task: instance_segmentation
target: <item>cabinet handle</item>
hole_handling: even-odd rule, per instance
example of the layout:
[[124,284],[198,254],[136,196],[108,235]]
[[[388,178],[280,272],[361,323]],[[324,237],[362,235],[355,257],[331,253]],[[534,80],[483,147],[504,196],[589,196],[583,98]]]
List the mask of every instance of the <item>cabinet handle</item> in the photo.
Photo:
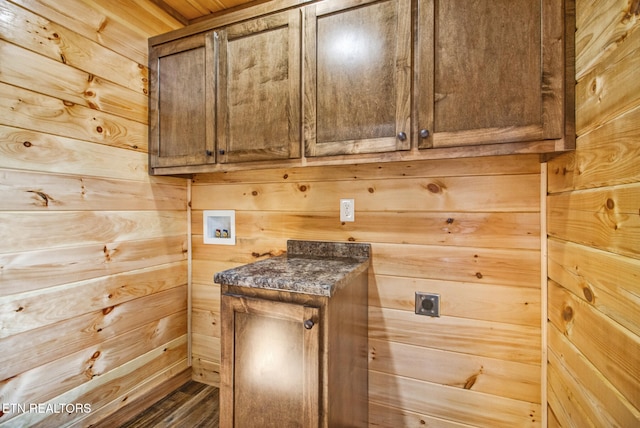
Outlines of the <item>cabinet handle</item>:
[[406,133],[404,132],[400,132],[397,134],[397,138],[401,141],[405,141],[407,137]]
[[220,149],[219,152],[220,155],[224,155],[225,154],[225,150],[224,149]]
[[205,151],[206,155],[207,156],[212,156],[213,152],[211,150],[207,150]]
[[421,129],[419,133],[421,138],[428,138],[430,135],[430,133],[428,129]]
[[303,324],[305,328],[305,329],[309,330],[313,328],[314,324],[313,320],[309,319],[307,320],[305,320]]

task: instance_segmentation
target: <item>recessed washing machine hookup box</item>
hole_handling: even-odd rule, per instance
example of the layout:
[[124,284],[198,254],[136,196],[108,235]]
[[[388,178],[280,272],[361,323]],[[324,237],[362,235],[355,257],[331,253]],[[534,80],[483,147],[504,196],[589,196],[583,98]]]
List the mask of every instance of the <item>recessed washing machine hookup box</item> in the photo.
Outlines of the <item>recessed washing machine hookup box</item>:
[[205,210],[203,213],[204,244],[208,244],[235,245],[236,241],[235,220],[235,210]]

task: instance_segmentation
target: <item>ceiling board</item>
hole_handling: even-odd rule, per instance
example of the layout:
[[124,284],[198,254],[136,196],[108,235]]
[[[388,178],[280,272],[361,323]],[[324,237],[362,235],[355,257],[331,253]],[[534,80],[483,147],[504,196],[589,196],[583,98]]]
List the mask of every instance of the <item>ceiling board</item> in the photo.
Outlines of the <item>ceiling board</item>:
[[221,12],[228,9],[232,9],[252,2],[252,0],[152,0],[156,4],[166,12],[182,22],[186,25],[190,23],[196,22],[212,14]]

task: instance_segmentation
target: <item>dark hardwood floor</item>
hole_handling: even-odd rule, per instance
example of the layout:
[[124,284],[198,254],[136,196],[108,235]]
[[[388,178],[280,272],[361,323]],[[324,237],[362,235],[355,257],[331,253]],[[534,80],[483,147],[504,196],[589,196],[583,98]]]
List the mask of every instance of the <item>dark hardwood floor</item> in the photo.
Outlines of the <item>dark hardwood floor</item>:
[[189,381],[144,411],[125,421],[117,420],[117,414],[100,422],[99,426],[117,426],[125,428],[177,427],[184,428],[219,428],[219,390],[215,387],[193,381]]

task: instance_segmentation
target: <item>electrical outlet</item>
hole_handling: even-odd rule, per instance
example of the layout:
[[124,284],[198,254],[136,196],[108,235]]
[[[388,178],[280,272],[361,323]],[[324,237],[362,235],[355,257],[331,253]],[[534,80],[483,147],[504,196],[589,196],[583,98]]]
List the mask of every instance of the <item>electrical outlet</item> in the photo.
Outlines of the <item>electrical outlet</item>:
[[340,199],[340,222],[355,222],[355,214],[354,199]]
[[425,315],[433,317],[440,317],[440,296],[439,294],[420,292],[415,292],[415,313],[419,315]]

